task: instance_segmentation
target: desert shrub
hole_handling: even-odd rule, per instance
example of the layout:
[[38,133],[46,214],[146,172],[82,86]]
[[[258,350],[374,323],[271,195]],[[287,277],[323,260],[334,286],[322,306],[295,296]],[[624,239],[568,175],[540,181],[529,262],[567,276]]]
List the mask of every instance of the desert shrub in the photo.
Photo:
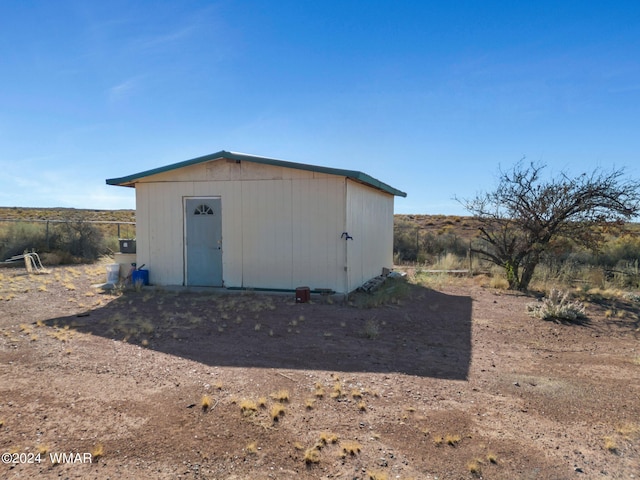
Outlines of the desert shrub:
[[464,241],[454,234],[445,232],[437,234],[432,233],[423,228],[419,228],[406,223],[397,223],[394,229],[394,259],[397,263],[406,262],[416,262],[420,264],[427,264],[431,265],[437,262],[441,258],[448,255],[452,255],[463,258],[467,257],[468,244]]
[[41,251],[46,248],[46,234],[44,229],[41,225],[18,222],[10,224],[5,230],[3,234],[0,238],[0,261],[13,256],[21,254],[26,250],[34,250]]
[[545,320],[550,320],[555,319],[573,321],[586,317],[584,304],[578,301],[572,301],[568,292],[563,292],[557,289],[552,289],[547,296],[540,302],[530,303],[526,305],[527,313],[531,316]]
[[394,227],[394,240],[393,244],[394,260],[396,263],[409,262],[413,262],[417,261],[419,240],[418,235],[418,230],[405,222],[401,222]]
[[96,260],[104,251],[104,235],[94,224],[80,221],[68,222],[60,224],[61,234],[61,243],[65,248],[61,248],[61,250],[67,251],[73,255],[86,260]]
[[37,224],[25,222],[12,223],[0,237],[0,259],[4,259],[21,254],[25,251],[35,251],[42,255],[45,264],[53,264],[72,263],[78,261],[93,261],[106,252],[103,232],[93,224],[79,221],[50,224],[48,230],[45,224]]
[[614,267],[635,262],[640,256],[640,238],[636,236],[624,235],[624,236],[609,239],[603,247],[597,258],[598,263],[603,266]]

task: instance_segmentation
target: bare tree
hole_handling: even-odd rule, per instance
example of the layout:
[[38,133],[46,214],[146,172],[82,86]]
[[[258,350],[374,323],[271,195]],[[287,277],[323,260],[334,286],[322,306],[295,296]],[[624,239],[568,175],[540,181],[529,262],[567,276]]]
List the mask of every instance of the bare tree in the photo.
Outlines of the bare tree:
[[474,199],[459,201],[480,223],[480,245],[472,248],[473,252],[505,269],[510,289],[526,291],[543,253],[548,250],[553,241],[566,238],[591,249],[597,249],[602,243],[608,227],[622,225],[640,213],[640,182],[626,178],[623,168],[607,172],[597,169],[590,174],[584,173],[576,177],[570,177],[564,173],[549,179],[542,179],[541,172],[547,165],[533,163],[525,164],[523,159],[508,171],[500,171],[498,187],[492,192],[478,194]]

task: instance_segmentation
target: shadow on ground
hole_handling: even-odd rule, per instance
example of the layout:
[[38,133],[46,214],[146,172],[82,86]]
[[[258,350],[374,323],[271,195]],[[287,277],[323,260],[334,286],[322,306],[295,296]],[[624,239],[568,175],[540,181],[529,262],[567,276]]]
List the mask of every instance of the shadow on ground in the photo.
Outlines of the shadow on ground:
[[82,332],[141,345],[147,348],[214,366],[250,367],[394,373],[458,380],[467,379],[471,357],[471,331],[472,301],[470,297],[449,295],[414,285],[408,285],[402,298],[389,298],[387,304],[371,308],[358,308],[348,305],[328,302],[322,296],[306,304],[295,304],[293,297],[255,294],[196,293],[155,291],[127,292],[101,308],[89,311],[82,315],[49,319],[45,324],[60,328],[68,327]]

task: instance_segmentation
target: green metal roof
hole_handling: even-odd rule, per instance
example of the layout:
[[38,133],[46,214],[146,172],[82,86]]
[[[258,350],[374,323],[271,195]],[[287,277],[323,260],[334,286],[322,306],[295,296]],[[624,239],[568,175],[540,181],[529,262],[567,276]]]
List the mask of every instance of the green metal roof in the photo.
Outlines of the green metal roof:
[[406,197],[406,193],[396,189],[364,173],[358,171],[325,167],[285,161],[276,159],[226,151],[222,151],[204,156],[141,172],[123,177],[109,179],[105,180],[108,185],[135,187],[135,183],[143,178],[189,166],[220,159],[227,159],[239,161],[244,161],[322,173],[346,177],[372,187],[396,196]]

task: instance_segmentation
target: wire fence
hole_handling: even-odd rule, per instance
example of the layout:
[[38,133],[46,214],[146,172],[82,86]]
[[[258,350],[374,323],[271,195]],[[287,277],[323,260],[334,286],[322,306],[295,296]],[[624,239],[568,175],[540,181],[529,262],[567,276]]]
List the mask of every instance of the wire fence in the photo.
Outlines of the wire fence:
[[66,251],[74,256],[88,259],[106,253],[113,253],[119,249],[119,239],[135,239],[136,231],[135,222],[129,221],[88,220],[80,218],[66,219],[28,219],[0,218],[0,261],[25,251]]

